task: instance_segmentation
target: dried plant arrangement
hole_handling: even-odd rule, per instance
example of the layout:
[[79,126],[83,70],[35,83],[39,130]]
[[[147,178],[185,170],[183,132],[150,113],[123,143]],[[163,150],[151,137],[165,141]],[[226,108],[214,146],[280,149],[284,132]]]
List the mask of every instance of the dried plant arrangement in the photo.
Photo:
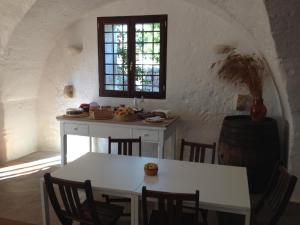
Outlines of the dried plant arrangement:
[[236,85],[239,84],[246,85],[248,88],[251,94],[254,98],[261,98],[263,91],[263,83],[265,71],[265,59],[257,54],[244,54],[238,53],[234,47],[227,45],[222,45],[217,47],[216,53],[225,55],[224,58],[212,64],[211,67],[212,70],[217,67],[217,73],[219,77],[223,79]]

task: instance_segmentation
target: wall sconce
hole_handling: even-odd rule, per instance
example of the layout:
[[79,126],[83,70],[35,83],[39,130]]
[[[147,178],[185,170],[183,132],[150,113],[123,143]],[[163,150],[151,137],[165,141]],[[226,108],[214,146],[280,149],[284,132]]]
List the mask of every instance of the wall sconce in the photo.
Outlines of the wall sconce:
[[74,89],[73,85],[66,85],[64,88],[64,96],[68,98],[73,98],[74,94]]
[[82,44],[78,44],[76,45],[71,45],[67,47],[66,48],[67,52],[71,55],[74,56],[78,55],[82,52],[83,48]]

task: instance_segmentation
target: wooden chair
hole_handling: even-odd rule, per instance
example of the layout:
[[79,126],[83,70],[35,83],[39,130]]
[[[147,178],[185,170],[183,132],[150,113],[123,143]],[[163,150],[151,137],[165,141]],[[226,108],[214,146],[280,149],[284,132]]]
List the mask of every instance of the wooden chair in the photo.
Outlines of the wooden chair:
[[[145,186],[142,189],[142,201],[143,221],[144,225],[195,225],[200,223],[198,221],[199,193],[198,189],[194,194],[172,193],[155,191],[147,190]],[[158,204],[158,209],[152,211],[148,219],[148,199],[151,199],[151,203],[154,199]],[[194,210],[188,213],[183,211],[183,204],[188,202],[193,205]]]
[[[275,168],[272,176],[264,194],[263,195],[256,206],[252,209],[251,214],[251,225],[273,225],[277,224],[284,211],[286,208],[290,198],[292,194],[298,178],[288,173],[286,169],[278,163]],[[232,214],[224,213],[219,214],[219,218],[220,224],[232,224],[230,225],[239,224],[244,224],[244,218],[241,216],[237,216]]]
[[[136,139],[127,139],[113,138],[109,137],[108,140],[108,153],[111,154],[111,147],[113,143],[117,143],[118,145],[118,155],[127,155],[132,156],[133,150],[132,148],[134,143],[137,143],[138,145],[138,155],[141,156],[141,137],[140,137]],[[105,198],[106,203],[118,203],[128,202],[132,201],[128,198],[113,198],[110,196],[105,194],[101,196]],[[124,213],[123,216],[130,216],[130,213]]]
[[[189,161],[192,162],[199,162],[203,163],[205,159],[205,155],[207,150],[211,150],[212,151],[212,155],[211,162],[213,165],[215,162],[216,144],[217,143],[209,144],[198,143],[192,142],[188,142],[183,139],[182,138],[180,156],[180,160],[183,160],[184,151],[187,150],[189,150]],[[189,149],[184,148],[186,147],[189,147]]]
[[108,140],[108,153],[111,154],[111,149],[112,143],[117,143],[118,145],[118,155],[128,155],[132,156],[132,149],[133,143],[138,143],[139,149],[139,156],[141,156],[141,137],[134,139],[127,139],[113,138],[109,137]]
[[[215,163],[216,143],[210,144],[197,143],[193,142],[188,142],[183,139],[182,139],[181,143],[180,160],[183,160],[184,152],[184,151],[188,150],[189,152],[189,157],[188,157],[190,162],[198,162],[203,163],[205,160],[205,155],[207,150],[213,151],[212,152],[211,163],[213,164]],[[203,221],[203,224],[207,224],[208,223],[207,221],[208,211],[206,210],[201,209],[201,213]]]
[[[123,207],[112,205],[106,203],[100,202],[94,200],[90,181],[80,182],[70,181],[52,177],[49,173],[45,173],[44,177],[46,188],[51,202],[55,212],[58,218],[62,225],[72,225],[73,221],[77,221],[82,225],[115,225],[117,221],[120,217],[123,211]],[[83,191],[85,194],[85,199],[81,202],[79,195],[79,191]]]

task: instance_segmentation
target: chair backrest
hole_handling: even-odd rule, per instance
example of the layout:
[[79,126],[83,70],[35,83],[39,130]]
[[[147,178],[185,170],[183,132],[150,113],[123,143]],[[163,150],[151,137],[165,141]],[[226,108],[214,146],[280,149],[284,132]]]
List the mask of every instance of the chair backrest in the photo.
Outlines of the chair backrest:
[[141,137],[134,139],[127,139],[113,138],[109,137],[108,140],[108,153],[111,154],[111,149],[112,143],[117,143],[118,145],[118,154],[121,155],[128,155],[132,156],[133,148],[133,143],[138,143],[138,152],[140,157],[141,155]]
[[142,203],[143,217],[144,225],[149,225],[148,213],[148,199],[154,200],[158,203],[158,207],[157,214],[158,218],[157,225],[182,225],[187,224],[184,220],[183,211],[183,203],[190,203],[191,208],[190,215],[192,216],[192,220],[188,224],[194,225],[198,224],[199,202],[199,193],[198,189],[194,194],[177,193],[161,192],[157,191],[147,190],[145,186],[142,189]]
[[[45,183],[48,194],[54,210],[60,221],[64,225],[71,225],[72,221],[76,221],[82,224],[91,225],[101,225],[100,221],[97,215],[96,208],[91,187],[91,183],[88,179],[84,182],[78,182],[61,179],[52,177],[48,172],[44,176]],[[84,205],[79,196],[79,190],[81,194],[83,191],[85,194]]]
[[190,151],[189,152],[189,161],[192,162],[202,162],[202,164],[205,160],[205,158],[206,150],[210,150],[212,151],[212,155],[211,162],[213,165],[215,161],[216,143],[210,144],[197,143],[193,142],[188,142],[183,139],[182,138],[180,156],[180,160],[183,160],[184,152],[186,150]]
[[267,188],[261,199],[258,204],[254,212],[254,219],[257,221],[262,221],[262,224],[270,225],[274,225],[278,222],[288,203],[292,194],[297,181],[297,177],[288,173],[286,169],[278,163],[275,167],[274,171]]

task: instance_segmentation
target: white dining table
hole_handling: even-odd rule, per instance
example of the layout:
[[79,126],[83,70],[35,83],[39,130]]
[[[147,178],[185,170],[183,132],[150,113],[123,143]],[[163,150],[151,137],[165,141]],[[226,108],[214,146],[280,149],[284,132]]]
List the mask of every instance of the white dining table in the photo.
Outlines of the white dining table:
[[[131,199],[131,225],[138,225],[139,221],[139,198],[141,197],[142,187],[145,186],[149,189],[153,190],[180,193],[194,193],[196,189],[200,191],[199,204],[201,208],[210,210],[240,214],[245,216],[245,225],[250,225],[250,202],[246,168],[202,163],[195,163],[183,161],[143,157],[112,155],[100,153],[87,153],[76,160],[60,168],[51,174],[52,176],[64,179],[76,181],[83,181],[87,179],[91,180],[93,190],[106,194],[123,197],[127,197]],[[43,222],[44,225],[50,225],[48,198],[45,187],[44,180],[41,178],[41,187]],[[157,176],[152,177],[144,175],[144,164],[149,162],[154,162],[158,164],[159,170]]]

